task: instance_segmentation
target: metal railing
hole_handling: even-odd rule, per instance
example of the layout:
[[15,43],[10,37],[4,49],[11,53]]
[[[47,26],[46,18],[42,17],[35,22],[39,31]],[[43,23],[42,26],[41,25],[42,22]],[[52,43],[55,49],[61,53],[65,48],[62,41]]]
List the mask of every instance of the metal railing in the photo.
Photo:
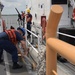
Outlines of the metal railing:
[[59,32],[56,32],[59,34],[65,36],[72,38],[74,38],[75,40],[75,36],[74,36],[67,34]]
[[57,54],[59,54],[65,58],[70,62],[73,64],[75,64],[75,46],[69,44],[58,39],[54,38],[50,38],[47,40],[47,44],[55,51],[59,53]]
[[[26,35],[27,35],[27,32],[31,33],[31,38],[30,38],[31,40],[29,41],[27,40],[27,36],[26,36],[26,41],[34,50],[36,50],[37,53],[37,51],[36,48],[31,43],[32,43],[32,35],[36,37],[38,41],[37,45],[38,45],[38,51],[39,51],[40,45],[41,44],[41,40],[43,40],[41,39],[42,38],[42,35],[39,35],[39,34],[37,35],[34,32],[30,31],[25,27],[25,30],[26,30]],[[41,39],[41,40],[40,40]]]

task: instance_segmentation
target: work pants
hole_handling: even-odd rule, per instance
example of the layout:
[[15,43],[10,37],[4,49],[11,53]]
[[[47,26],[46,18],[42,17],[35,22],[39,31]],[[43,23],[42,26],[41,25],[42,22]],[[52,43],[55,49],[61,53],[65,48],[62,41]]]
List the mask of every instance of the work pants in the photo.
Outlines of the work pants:
[[1,58],[3,53],[3,49],[4,50],[12,55],[12,61],[14,62],[18,62],[18,58],[17,49],[16,47],[11,41],[7,40],[0,40],[0,60]]
[[[31,30],[31,24],[29,23],[27,23],[27,28],[30,32]],[[27,31],[28,36],[30,37],[31,33]]]

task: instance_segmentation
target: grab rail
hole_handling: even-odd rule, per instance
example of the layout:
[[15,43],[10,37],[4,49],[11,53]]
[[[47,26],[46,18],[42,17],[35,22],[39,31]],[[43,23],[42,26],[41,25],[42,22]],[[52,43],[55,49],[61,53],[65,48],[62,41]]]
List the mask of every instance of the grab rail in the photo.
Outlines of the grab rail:
[[67,34],[59,32],[56,33],[60,34],[71,38],[75,38],[75,36],[74,36]]
[[[63,8],[59,5],[53,5],[51,8],[51,9],[48,21],[46,29],[46,75],[57,75],[57,53],[58,53],[69,61],[73,64],[75,65],[75,58],[74,60],[75,56],[75,46],[71,45],[56,38],[57,29],[60,18],[63,11]],[[75,38],[74,36],[72,36],[65,34],[57,32],[60,34],[70,37]]]
[[48,46],[53,50],[65,58],[70,62],[73,64],[75,64],[75,46],[69,44],[65,42],[55,38],[49,38],[47,41]]
[[[40,37],[41,36],[37,35],[31,31],[29,31],[25,26],[26,34],[27,32],[27,31],[31,33],[31,35],[35,35],[33,36],[37,37],[38,41],[38,50],[39,52],[40,42]],[[32,44],[29,43],[32,47],[33,48]],[[26,40],[28,41],[27,38]],[[32,38],[31,39],[32,41]]]
[[46,75],[55,75],[53,71],[52,73],[53,69],[56,73],[57,71],[57,52],[53,51],[51,47],[51,45],[50,47],[47,43],[49,38],[55,38],[56,37],[58,24],[60,20],[63,10],[63,8],[59,5],[52,5],[50,12],[49,18],[47,22],[46,33]]

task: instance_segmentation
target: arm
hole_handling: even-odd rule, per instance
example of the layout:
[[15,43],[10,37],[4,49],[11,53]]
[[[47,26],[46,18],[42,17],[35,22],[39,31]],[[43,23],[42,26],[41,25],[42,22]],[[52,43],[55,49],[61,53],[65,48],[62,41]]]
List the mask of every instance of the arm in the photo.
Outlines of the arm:
[[27,37],[23,36],[24,41],[27,39],[25,38]]
[[23,48],[25,56],[26,54],[27,56],[27,51],[28,53],[26,46],[25,41],[22,40],[21,43],[21,47]]
[[46,32],[43,36],[43,39],[46,39]]
[[29,22],[31,18],[30,17],[25,20],[28,22]]
[[18,53],[20,53],[22,57],[23,55],[17,43],[16,45],[16,49],[17,47]]

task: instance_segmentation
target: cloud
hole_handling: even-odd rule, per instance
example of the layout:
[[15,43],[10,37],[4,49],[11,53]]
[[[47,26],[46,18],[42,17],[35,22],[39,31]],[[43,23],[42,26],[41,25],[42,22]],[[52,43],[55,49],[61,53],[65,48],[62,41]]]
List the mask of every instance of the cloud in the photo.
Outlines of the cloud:
[[17,0],[3,0],[6,2],[17,2]]
[[26,6],[28,2],[27,0],[2,0],[1,2],[3,3],[4,7],[3,12],[2,10],[2,14],[17,14],[16,9],[15,11],[15,6],[21,13],[21,11],[25,11]]

